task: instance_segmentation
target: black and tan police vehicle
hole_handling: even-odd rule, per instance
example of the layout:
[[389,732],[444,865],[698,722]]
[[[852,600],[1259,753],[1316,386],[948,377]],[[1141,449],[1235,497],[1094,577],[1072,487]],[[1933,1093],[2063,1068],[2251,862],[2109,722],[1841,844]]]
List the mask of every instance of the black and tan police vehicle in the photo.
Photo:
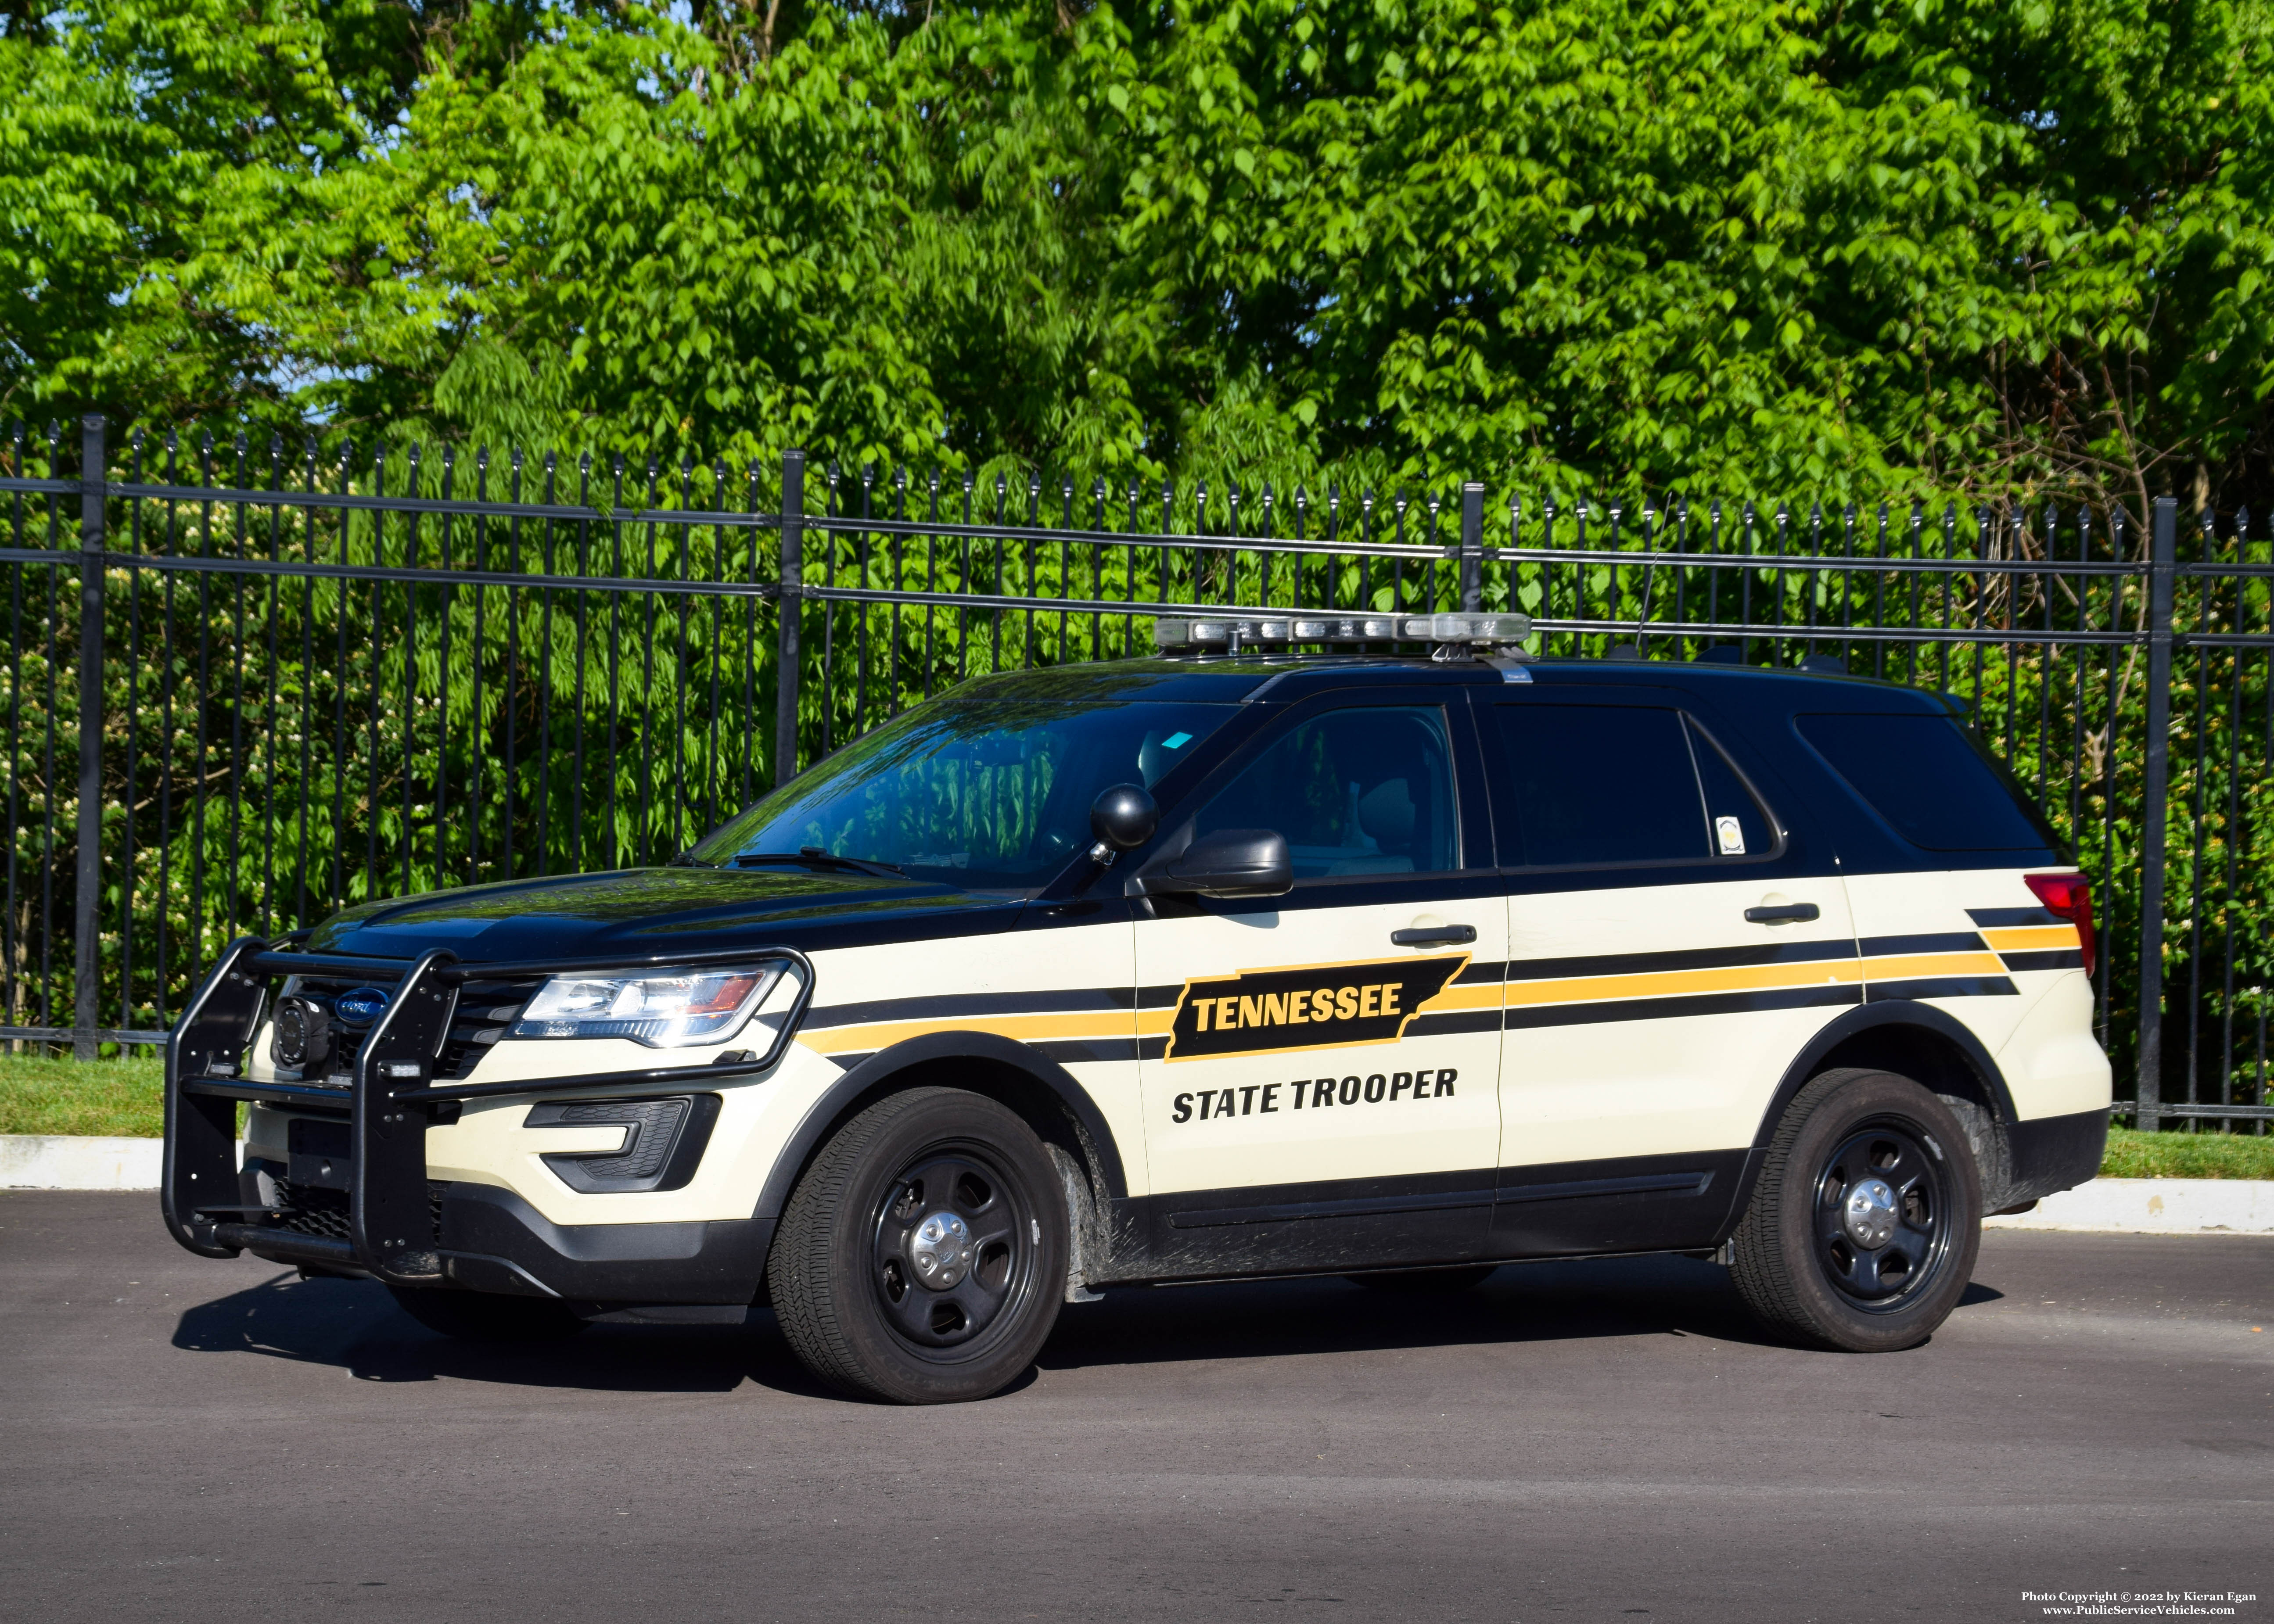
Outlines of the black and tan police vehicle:
[[[815,1373],[849,1392],[905,1402],[979,1399],[1024,1372],[1065,1304],[1118,1286],[1322,1273],[1403,1289],[1458,1289],[1516,1259],[1668,1252],[1721,1258],[1745,1300],[1776,1333],[1826,1350],[1897,1350],[1928,1337],[1969,1283],[1983,1217],[2090,1178],[2103,1153],[2112,1073],[2092,1033],[2090,896],[2059,840],[1941,696],[1863,679],[1711,663],[1524,659],[1517,616],[1164,620],[1163,657],[974,680],[845,746],[665,866],[475,887],[351,907],[305,936],[232,944],[186,1010],[169,1051],[164,1214],[184,1246],[378,1281],[423,1325],[458,1335],[538,1338],[602,1320],[738,1322],[762,1299]],[[1273,652],[1341,639],[1434,644],[1434,657]]]

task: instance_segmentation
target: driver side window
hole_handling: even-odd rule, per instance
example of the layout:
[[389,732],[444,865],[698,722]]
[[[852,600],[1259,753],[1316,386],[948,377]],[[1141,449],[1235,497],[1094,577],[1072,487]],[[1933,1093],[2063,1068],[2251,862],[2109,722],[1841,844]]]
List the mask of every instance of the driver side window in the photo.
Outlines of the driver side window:
[[1370,706],[1332,710],[1303,721],[1272,745],[1198,815],[1195,838],[1225,829],[1273,829],[1287,838],[1297,881],[1452,871],[1459,866],[1451,758],[1443,711],[1436,707]]

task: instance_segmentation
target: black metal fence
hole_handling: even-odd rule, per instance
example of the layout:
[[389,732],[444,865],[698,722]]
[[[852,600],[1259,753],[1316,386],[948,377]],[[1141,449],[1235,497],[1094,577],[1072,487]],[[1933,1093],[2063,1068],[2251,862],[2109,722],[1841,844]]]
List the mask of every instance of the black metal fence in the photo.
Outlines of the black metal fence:
[[1477,606],[1530,613],[1541,654],[1822,664],[1952,692],[2074,844],[2104,911],[2098,1019],[2143,1126],[2174,1119],[2265,1129],[2274,847],[2274,550],[2245,513],[2181,518],[2169,499],[2140,515],[2041,507],[1559,503],[1474,483],[1414,494],[1125,485],[810,467],[801,453],[741,469],[305,440],[296,446],[109,433],[89,417],[76,438],[17,429],[0,448],[9,658],[0,706],[10,843],[0,933],[0,1041],[75,1047],[155,1042],[227,939],[310,925],[346,903],[431,888],[661,861],[807,762],[965,676],[1146,651],[1156,613],[1231,607],[1417,612]]

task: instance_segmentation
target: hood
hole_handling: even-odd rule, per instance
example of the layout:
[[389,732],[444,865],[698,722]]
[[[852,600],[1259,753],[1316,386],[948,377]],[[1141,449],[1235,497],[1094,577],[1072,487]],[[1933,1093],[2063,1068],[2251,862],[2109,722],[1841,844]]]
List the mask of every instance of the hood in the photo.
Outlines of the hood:
[[315,931],[304,951],[406,959],[440,947],[468,961],[586,960],[622,953],[629,959],[743,946],[789,945],[807,951],[878,942],[985,934],[1010,928],[1024,906],[1022,900],[917,881],[784,868],[734,870],[675,866],[497,883],[364,904],[336,914]]

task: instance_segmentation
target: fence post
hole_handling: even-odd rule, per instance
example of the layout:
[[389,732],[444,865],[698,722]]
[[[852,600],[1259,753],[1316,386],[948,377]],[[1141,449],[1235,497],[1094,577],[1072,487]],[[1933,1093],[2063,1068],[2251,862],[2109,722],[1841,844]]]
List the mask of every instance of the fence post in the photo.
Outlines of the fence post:
[[105,571],[106,424],[102,415],[83,417],[80,468],[79,760],[75,911],[75,966],[74,1057],[83,1062],[97,1058],[95,1031],[99,1023],[101,841]]
[[2142,811],[2138,1069],[2135,1122],[2142,1131],[2159,1129],[2163,1041],[2163,950],[2170,717],[2176,568],[2176,498],[2162,497],[2153,502],[2147,611],[2149,646],[2144,777]]
[[1468,481],[1462,484],[1460,527],[1460,564],[1461,608],[1466,612],[1476,612],[1482,608],[1482,503],[1485,486],[1482,482]]
[[797,769],[802,583],[802,552],[805,453],[793,448],[784,455],[781,489],[779,538],[780,546],[774,777],[777,788],[795,777]]

